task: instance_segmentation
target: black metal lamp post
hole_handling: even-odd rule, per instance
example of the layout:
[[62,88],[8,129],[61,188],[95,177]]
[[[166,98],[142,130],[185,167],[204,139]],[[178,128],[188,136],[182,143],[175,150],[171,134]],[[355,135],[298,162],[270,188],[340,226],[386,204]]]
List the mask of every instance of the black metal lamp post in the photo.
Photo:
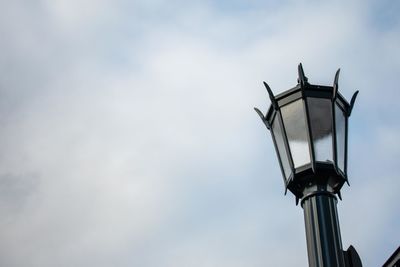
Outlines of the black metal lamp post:
[[333,86],[314,85],[309,83],[305,76],[301,63],[298,68],[298,83],[295,87],[275,96],[268,85],[264,82],[271,101],[271,105],[265,117],[256,107],[255,109],[264,123],[271,132],[284,180],[286,194],[288,188],[295,196],[297,205],[299,199],[304,210],[309,265],[321,267],[348,266],[357,266],[359,259],[353,247],[343,253],[336,206],[337,200],[335,193],[341,199],[340,190],[346,181],[348,184],[347,171],[347,149],[348,119],[351,113],[358,91],[354,94],[349,104],[338,91],[338,85],[339,69],[336,73]]

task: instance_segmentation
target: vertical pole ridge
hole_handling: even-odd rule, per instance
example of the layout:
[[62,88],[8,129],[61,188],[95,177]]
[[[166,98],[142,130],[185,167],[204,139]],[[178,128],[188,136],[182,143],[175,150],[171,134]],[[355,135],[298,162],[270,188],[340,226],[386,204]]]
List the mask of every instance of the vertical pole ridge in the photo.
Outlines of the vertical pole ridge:
[[309,267],[345,267],[344,262],[338,218],[336,206],[336,198],[333,196],[316,194],[304,200],[302,204],[304,211],[307,244],[309,263]]

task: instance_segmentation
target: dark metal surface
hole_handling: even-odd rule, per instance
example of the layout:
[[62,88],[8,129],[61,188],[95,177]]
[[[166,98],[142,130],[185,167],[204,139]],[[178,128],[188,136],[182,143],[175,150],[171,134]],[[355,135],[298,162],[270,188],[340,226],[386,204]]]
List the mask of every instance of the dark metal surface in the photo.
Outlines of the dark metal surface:
[[352,109],[353,109],[356,98],[359,92],[358,89],[353,95],[350,102],[350,106],[348,114],[349,117],[351,115]]
[[308,80],[304,73],[304,72],[301,62],[298,66],[298,82],[301,86],[302,88],[308,81]]
[[339,85],[338,87],[338,81],[340,72],[340,68],[339,68],[336,73],[335,75],[333,89],[333,99],[335,100],[337,96],[338,89]]
[[[304,214],[309,264],[310,267],[361,267],[361,260],[352,245],[347,251],[343,252],[336,205],[337,201],[335,194],[341,199],[340,190],[345,182],[347,182],[348,120],[354,105],[358,92],[355,92],[349,104],[346,100],[338,91],[338,83],[340,68],[335,75],[333,86],[314,85],[309,83],[304,73],[301,62],[298,67],[298,85],[274,97],[270,87],[264,82],[272,103],[265,116],[259,109],[254,108],[271,133],[285,183],[285,195],[288,188],[295,196],[297,205],[300,199]],[[302,130],[306,131],[306,137],[300,140],[306,140],[310,157],[310,162],[306,161],[301,165],[294,166],[294,158],[288,141],[294,140],[303,134]],[[316,141],[322,136],[329,136],[331,133],[332,145],[332,158],[322,159],[316,157]],[[302,116],[295,117],[300,111],[296,112],[292,115],[283,117],[287,108],[295,101],[302,101]],[[336,141],[339,136],[336,124],[345,128],[340,144]],[[297,126],[300,131],[291,131],[299,120],[304,117],[305,125]],[[344,123],[336,120],[337,116],[342,116]],[[339,154],[342,158],[341,167],[339,165]],[[276,139],[279,134],[279,149]],[[328,111],[320,114],[324,107]],[[338,146],[342,149],[340,154],[338,150]],[[277,124],[280,128],[274,128]],[[283,162],[286,167],[286,175],[285,170]]]
[[[340,70],[336,72],[333,84],[332,86],[310,84],[304,72],[301,62],[298,67],[298,84],[294,87],[280,94],[274,96],[272,91],[268,84],[264,82],[264,86],[266,87],[271,103],[270,107],[265,116],[259,109],[255,109],[265,125],[270,130],[275,120],[279,120],[282,127],[282,135],[285,136],[284,140],[286,150],[292,171],[288,178],[281,169],[284,178],[285,190],[289,189],[295,196],[298,199],[303,197],[304,188],[312,184],[317,184],[322,185],[329,184],[332,188],[334,193],[340,195],[340,190],[346,181],[348,184],[347,171],[347,153],[348,149],[347,144],[348,120],[355,102],[358,91],[355,92],[349,104],[338,90],[339,87],[338,82]],[[286,128],[289,122],[283,121],[281,114],[281,109],[298,100],[303,101],[304,116],[306,120],[307,143],[309,147],[310,163],[302,166],[294,166],[293,161],[293,155],[288,143],[287,132]],[[310,106],[307,101],[314,98],[329,100],[332,112],[331,118],[326,119],[332,123],[332,161],[321,162],[316,159],[315,146],[314,138],[311,127],[316,127],[310,119],[314,114],[310,114]],[[335,113],[335,108],[336,104],[345,114],[345,132],[343,153],[344,163],[344,168],[342,171],[338,166],[338,155]],[[282,160],[277,149],[276,150],[281,167],[282,165]],[[274,134],[271,130],[272,136],[274,140]]]
[[336,206],[336,197],[331,193],[327,191],[316,191],[301,201],[301,204],[304,210],[304,214],[306,233],[307,245],[309,264],[310,267],[345,267],[344,255],[343,255],[337,211]]
[[400,245],[395,251],[383,265],[382,267],[400,267]]
[[274,97],[274,96],[271,89],[268,84],[265,81],[263,82],[264,86],[265,86],[270,98],[272,106],[277,110],[278,108],[278,104],[275,98]]
[[[344,257],[346,265],[346,267],[362,267],[362,264],[361,259],[355,248],[352,246],[351,246],[346,250],[348,251],[344,251]],[[392,266],[390,267],[394,267],[396,266]]]

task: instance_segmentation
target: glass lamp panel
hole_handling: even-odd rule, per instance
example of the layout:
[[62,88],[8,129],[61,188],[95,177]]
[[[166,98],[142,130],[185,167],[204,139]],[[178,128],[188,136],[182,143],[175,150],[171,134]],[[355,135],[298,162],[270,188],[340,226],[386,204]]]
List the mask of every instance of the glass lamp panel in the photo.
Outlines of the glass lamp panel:
[[288,140],[290,150],[295,168],[311,163],[310,152],[308,142],[307,131],[303,101],[302,98],[284,106],[281,109],[284,126]]
[[315,158],[316,161],[325,162],[329,162],[333,163],[333,155],[332,122],[332,103],[330,99],[318,98],[313,98],[311,97],[307,99],[308,103],[311,133],[313,141]]
[[344,113],[342,109],[336,104],[335,107],[335,119],[336,135],[337,157],[337,164],[340,170],[344,173],[345,171],[345,140],[346,128],[345,130],[346,122],[346,118]]
[[280,159],[282,166],[285,178],[288,179],[290,175],[291,171],[288,155],[285,148],[283,133],[280,121],[280,117],[278,112],[277,114],[272,125],[272,130],[277,148],[278,152],[278,156]]

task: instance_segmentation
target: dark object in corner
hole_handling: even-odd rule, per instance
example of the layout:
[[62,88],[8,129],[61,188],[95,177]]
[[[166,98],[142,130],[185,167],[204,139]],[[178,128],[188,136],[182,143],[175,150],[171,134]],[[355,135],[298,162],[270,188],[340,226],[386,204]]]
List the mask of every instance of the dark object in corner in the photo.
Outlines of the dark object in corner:
[[382,267],[400,267],[400,245],[395,251],[383,265]]
[[346,250],[348,251],[343,251],[345,260],[345,266],[348,267],[362,267],[362,263],[360,258],[357,252],[353,246],[352,245]]

